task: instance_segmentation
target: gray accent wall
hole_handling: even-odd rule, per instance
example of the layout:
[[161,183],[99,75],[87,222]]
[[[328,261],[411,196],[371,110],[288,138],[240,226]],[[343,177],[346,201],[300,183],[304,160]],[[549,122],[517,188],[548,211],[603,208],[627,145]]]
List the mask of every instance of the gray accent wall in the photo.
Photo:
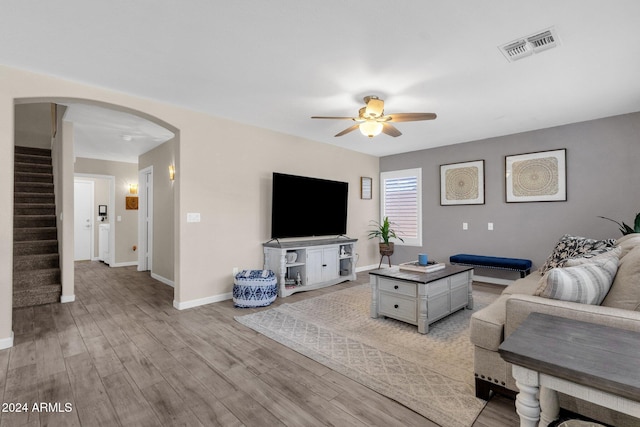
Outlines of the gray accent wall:
[[[629,114],[528,132],[384,157],[380,159],[380,172],[421,167],[423,183],[423,247],[397,246],[391,261],[395,264],[418,259],[416,254],[426,252],[431,259],[448,262],[449,256],[458,253],[524,258],[531,259],[537,268],[542,264],[561,236],[566,233],[594,238],[616,238],[621,236],[616,225],[597,217],[601,215],[632,224],[636,213],[640,211],[640,113]],[[567,149],[567,183],[568,201],[562,202],[505,203],[505,156],[563,148]],[[440,165],[474,160],[485,160],[485,205],[440,206]],[[476,272],[483,275],[497,275],[485,270]],[[489,221],[494,223],[494,231],[487,230]],[[468,222],[469,230],[463,230],[462,222]],[[428,138],[428,124],[425,124],[425,138]]]

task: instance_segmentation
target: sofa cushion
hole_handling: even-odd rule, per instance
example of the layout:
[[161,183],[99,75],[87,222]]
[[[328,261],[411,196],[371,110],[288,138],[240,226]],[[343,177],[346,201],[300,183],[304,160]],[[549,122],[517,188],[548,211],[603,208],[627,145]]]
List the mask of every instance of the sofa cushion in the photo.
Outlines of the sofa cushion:
[[636,246],[620,259],[618,270],[610,290],[601,305],[605,306],[631,310],[640,311],[640,246]]
[[621,252],[620,258],[624,257],[626,254],[636,247],[640,245],[640,233],[633,233],[624,236],[616,240],[616,244],[622,249],[622,254]]
[[539,272],[535,271],[529,275],[523,278],[518,279],[508,286],[503,290],[502,294],[517,294],[534,295],[535,292],[538,286],[539,281],[542,276]]
[[504,338],[504,327],[506,316],[506,301],[511,295],[502,295],[488,306],[478,311],[473,314],[470,323],[470,339],[473,344],[479,347],[493,351],[497,351]]
[[554,249],[540,269],[540,272],[544,274],[552,268],[563,267],[567,259],[582,257],[589,257],[597,255],[607,251],[614,247],[616,243],[615,239],[600,240],[590,239],[582,237],[565,234],[556,245]]
[[562,268],[554,268],[545,273],[535,294],[543,297],[586,304],[598,305],[603,301],[609,290],[616,274],[618,266],[618,258],[616,252],[592,259],[591,262],[581,262],[574,266]]

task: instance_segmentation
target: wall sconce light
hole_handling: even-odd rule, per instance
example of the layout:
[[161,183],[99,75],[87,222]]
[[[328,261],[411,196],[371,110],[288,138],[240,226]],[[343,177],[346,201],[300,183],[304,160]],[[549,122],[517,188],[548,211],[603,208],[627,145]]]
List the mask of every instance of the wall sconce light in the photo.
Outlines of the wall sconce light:
[[174,181],[175,177],[175,167],[172,163],[168,168],[169,168],[169,179],[172,181]]
[[138,184],[129,184],[129,193],[132,194],[138,194]]

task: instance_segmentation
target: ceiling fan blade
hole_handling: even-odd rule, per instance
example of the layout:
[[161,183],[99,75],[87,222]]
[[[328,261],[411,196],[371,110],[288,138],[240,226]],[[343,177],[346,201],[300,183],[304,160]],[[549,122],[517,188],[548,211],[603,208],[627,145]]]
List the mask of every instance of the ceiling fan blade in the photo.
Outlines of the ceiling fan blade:
[[355,120],[355,118],[351,117],[347,117],[329,116],[313,116],[310,118],[315,119],[330,119]]
[[360,124],[354,124],[354,125],[342,131],[335,135],[335,137],[339,137],[351,132],[359,128]]
[[434,113],[397,113],[393,114],[389,114],[384,117],[391,117],[388,121],[397,122],[418,121],[427,120],[433,120],[438,116]]
[[395,127],[388,123],[383,123],[383,125],[382,132],[393,137],[397,137],[403,134]]

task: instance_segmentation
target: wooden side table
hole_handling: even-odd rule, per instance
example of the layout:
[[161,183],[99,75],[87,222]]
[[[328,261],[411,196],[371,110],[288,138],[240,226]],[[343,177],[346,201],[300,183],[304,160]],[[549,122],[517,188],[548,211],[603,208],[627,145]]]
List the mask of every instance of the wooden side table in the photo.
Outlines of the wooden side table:
[[[559,410],[557,391],[633,416],[640,419],[640,333],[621,329],[533,312],[499,347],[499,353],[504,360],[513,364],[513,376],[520,391],[516,399],[516,409],[521,421],[521,426],[546,426],[558,417]],[[539,390],[540,399],[536,396]]]

